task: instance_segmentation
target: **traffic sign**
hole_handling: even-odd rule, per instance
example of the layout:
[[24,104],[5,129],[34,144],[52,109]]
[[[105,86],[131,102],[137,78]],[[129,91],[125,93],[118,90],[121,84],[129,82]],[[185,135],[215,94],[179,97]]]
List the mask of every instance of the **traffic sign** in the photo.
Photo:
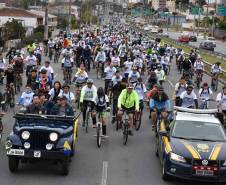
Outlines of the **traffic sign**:
[[226,6],[224,5],[218,5],[217,8],[217,15],[224,16],[226,16]]

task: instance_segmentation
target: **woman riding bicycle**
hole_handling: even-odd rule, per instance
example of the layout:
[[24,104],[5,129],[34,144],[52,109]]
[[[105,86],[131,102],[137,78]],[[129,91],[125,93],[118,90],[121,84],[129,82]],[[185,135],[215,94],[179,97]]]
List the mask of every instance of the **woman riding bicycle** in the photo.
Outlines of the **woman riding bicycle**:
[[106,130],[107,118],[108,114],[107,116],[107,111],[105,110],[110,110],[110,105],[108,96],[106,95],[103,88],[101,87],[99,87],[97,91],[97,96],[95,101],[96,105],[96,111],[99,115],[99,118],[102,124],[102,132],[105,137],[106,137]]

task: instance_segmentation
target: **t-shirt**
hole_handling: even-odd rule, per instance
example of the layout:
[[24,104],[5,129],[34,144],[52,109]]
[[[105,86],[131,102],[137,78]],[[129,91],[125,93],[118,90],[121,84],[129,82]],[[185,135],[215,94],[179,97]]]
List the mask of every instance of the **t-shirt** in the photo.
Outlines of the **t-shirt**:
[[49,76],[52,80],[52,75],[54,72],[53,68],[51,66],[47,67],[46,66],[42,66],[40,69],[40,73],[44,68],[47,72],[47,76]]
[[210,99],[210,95],[214,93],[212,92],[211,88],[205,89],[201,88],[199,91],[200,98],[206,100]]
[[114,67],[110,68],[112,67],[106,67],[104,71],[106,74],[105,80],[106,79],[110,79],[108,80],[112,79],[112,78],[114,75],[116,71],[116,68]]
[[187,91],[184,91],[180,96],[180,97],[182,100],[182,107],[189,108],[189,107],[193,107],[194,105],[194,100],[198,99],[197,98],[196,94],[195,94],[193,90],[191,93],[192,94],[187,94]]
[[218,101],[221,106],[222,111],[223,110],[226,110],[226,95],[222,93],[219,93],[217,96],[216,101]]
[[87,88],[89,87],[87,85],[83,87],[81,91],[80,102],[83,102],[83,100],[90,101],[95,101],[97,94],[97,89],[93,84],[91,88]]
[[186,85],[181,85],[179,82],[175,85],[176,97],[180,97],[181,94],[185,91],[186,91]]
[[30,65],[31,66],[36,65],[37,58],[33,55],[31,56],[27,56],[25,60],[26,60],[28,67]]
[[71,103],[72,103],[73,100],[75,100],[75,97],[73,93],[69,91],[70,92],[66,93],[62,91],[59,95],[60,96],[65,96],[70,104]]
[[132,70],[129,74],[130,83],[131,82],[135,82],[139,79],[137,78],[140,78],[140,76],[139,72],[135,72],[135,74]]
[[146,86],[143,84],[137,84],[137,82],[134,86],[134,89],[137,93],[139,97],[139,100],[144,100],[145,98],[145,96],[144,96],[147,91]]
[[126,68],[125,72],[130,73],[132,69],[133,63],[132,61],[126,61],[124,64],[125,68]]

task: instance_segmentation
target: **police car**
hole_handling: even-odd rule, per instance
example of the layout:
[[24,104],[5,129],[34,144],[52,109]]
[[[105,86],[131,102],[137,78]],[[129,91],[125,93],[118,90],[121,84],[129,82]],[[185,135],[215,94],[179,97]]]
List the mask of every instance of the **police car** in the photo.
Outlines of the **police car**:
[[226,181],[226,135],[223,127],[220,121],[213,115],[218,111],[214,109],[204,110],[175,107],[175,117],[168,127],[163,120],[160,125],[156,141],[156,155],[159,157],[162,168],[162,179],[167,180],[172,176],[178,178],[192,180],[203,181],[222,182]]

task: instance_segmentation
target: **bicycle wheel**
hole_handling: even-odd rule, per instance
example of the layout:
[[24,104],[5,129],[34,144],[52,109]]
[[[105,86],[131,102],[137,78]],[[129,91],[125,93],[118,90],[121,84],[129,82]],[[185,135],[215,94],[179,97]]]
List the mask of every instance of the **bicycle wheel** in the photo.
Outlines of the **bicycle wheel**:
[[101,146],[101,128],[99,123],[98,122],[97,131],[97,147],[100,148]]
[[86,133],[88,133],[88,129],[89,121],[89,111],[87,111],[86,116],[86,128],[85,126]]
[[135,128],[137,132],[140,128],[142,120],[142,111],[140,111],[139,115],[139,119],[136,118],[136,127]]
[[123,144],[126,145],[128,140],[128,121],[126,121],[123,127]]

